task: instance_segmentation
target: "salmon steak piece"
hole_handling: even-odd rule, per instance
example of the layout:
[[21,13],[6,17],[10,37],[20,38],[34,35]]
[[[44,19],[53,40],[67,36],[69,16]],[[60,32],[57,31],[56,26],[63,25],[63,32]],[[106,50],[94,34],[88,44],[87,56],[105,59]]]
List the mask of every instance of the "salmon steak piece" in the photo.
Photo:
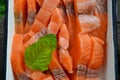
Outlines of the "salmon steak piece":
[[89,14],[93,13],[97,3],[96,4],[96,0],[74,0],[74,6],[76,14],[81,14],[85,13]]
[[88,67],[86,75],[87,79],[87,80],[92,79],[96,78],[95,79],[95,80],[99,80],[98,77],[98,71],[102,65],[104,57],[104,48],[103,50],[104,41],[96,37],[91,37],[92,47],[91,54],[90,55],[90,59],[87,65]]
[[26,23],[27,9],[27,1],[25,0],[14,0],[14,12],[15,26],[15,33],[20,34],[24,34],[24,28]]
[[72,43],[72,47],[70,53],[70,54],[73,60],[73,64],[74,74],[72,75],[72,79],[74,80],[74,78],[77,78],[75,80],[82,80],[80,79],[85,80],[85,76],[87,68],[87,65],[90,57],[91,49],[91,43],[92,45],[90,37],[88,34],[81,34],[83,35],[79,34],[78,34],[75,39],[73,45]]
[[50,65],[49,63],[49,68],[51,71],[55,79],[56,80],[69,80],[68,76],[66,74],[60,64],[58,60],[57,53],[57,51],[54,51],[52,54],[52,59]]
[[30,28],[33,23],[37,13],[36,6],[37,8],[36,3],[36,1],[34,0],[27,0],[28,9],[27,16],[28,14],[25,27],[24,31],[25,29],[24,33],[27,33],[30,29]]
[[82,14],[84,15],[78,15],[78,19],[77,17],[76,22],[78,27],[77,28],[77,32],[80,33],[78,32],[84,33],[88,33],[93,31],[100,27],[100,21],[96,16],[90,15],[86,15]]
[[104,6],[101,4],[106,4],[106,0],[97,0],[97,4],[96,8],[94,12],[94,15],[100,19],[101,26],[97,29],[89,34],[91,34],[91,35],[99,38],[105,41],[106,37],[107,27],[107,20],[108,22],[107,18],[108,20],[107,15],[107,8],[106,7],[108,6]]
[[59,8],[56,8],[53,13],[51,17],[50,23],[48,25],[48,32],[47,30],[48,34],[53,34],[57,35],[58,32],[61,26],[64,21],[60,10]]
[[16,76],[17,79],[19,80],[24,79],[28,80],[30,78],[25,75],[25,71],[24,64],[25,66],[23,59],[23,54],[21,50],[21,48],[23,44],[23,35],[21,34],[14,34],[13,38],[12,47],[11,57],[9,58],[11,58],[11,62],[13,71]]

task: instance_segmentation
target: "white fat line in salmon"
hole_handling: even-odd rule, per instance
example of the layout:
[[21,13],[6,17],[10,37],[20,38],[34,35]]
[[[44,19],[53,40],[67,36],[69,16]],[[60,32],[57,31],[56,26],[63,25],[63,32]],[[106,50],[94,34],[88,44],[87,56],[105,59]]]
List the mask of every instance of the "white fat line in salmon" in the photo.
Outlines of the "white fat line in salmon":
[[86,77],[89,78],[94,78],[98,77],[98,70],[96,70],[88,68],[87,70]]

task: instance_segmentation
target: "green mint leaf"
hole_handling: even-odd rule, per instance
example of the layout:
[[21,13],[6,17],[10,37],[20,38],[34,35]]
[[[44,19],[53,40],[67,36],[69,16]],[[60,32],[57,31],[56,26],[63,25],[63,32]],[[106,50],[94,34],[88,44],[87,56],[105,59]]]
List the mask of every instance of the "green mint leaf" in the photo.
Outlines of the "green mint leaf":
[[56,36],[53,34],[49,34],[47,35],[46,35],[42,37],[36,42],[28,46],[25,51],[24,60],[25,63],[30,69],[34,70],[38,70],[43,71],[48,70],[48,65],[49,65],[52,58],[52,53],[56,48],[57,43]]

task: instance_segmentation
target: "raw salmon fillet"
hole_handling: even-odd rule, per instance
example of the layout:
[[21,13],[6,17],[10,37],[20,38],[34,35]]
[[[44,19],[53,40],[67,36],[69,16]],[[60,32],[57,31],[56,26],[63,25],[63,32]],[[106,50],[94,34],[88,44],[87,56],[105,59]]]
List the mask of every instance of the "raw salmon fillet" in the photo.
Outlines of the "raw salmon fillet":
[[68,49],[69,45],[69,38],[70,38],[68,30],[65,24],[62,24],[60,28],[60,30],[58,34],[58,46],[59,48]]
[[56,8],[53,13],[51,17],[50,23],[48,25],[48,34],[55,34],[55,36],[58,32],[58,31],[60,28],[63,22],[63,18],[61,14],[61,11],[57,8]]
[[88,62],[90,57],[91,47],[91,40],[89,36],[87,35],[89,34],[81,34],[83,35],[79,34],[78,34],[75,39],[73,45],[72,43],[73,47],[71,48],[70,55],[72,56],[74,65],[74,69],[77,68],[77,65],[80,64],[86,65]]
[[19,78],[19,80],[23,79],[24,76],[24,79],[28,79],[29,78],[25,75],[25,71],[23,58],[23,54],[21,50],[21,48],[23,44],[23,35],[21,34],[14,34],[12,44],[11,58],[11,60],[12,68],[18,80]]
[[15,18],[14,16],[15,20],[15,33],[20,34],[24,34],[24,29],[26,22],[26,17],[27,11],[26,7],[27,1],[25,0],[14,0],[14,14]]
[[88,66],[87,73],[86,74],[87,80],[92,80],[90,79],[97,80],[98,80],[98,71],[102,65],[104,56],[104,48],[103,50],[104,41],[96,37],[91,37],[92,47],[91,54],[90,55],[90,59],[87,66]]
[[76,34],[75,35],[76,29],[76,16],[74,10],[74,0],[63,0],[64,6],[65,4],[67,18],[66,19],[66,24],[70,37],[69,44],[70,42],[69,46],[69,50],[70,50],[72,45],[71,45]]
[[101,66],[103,61],[104,53],[103,44],[104,46],[104,41],[100,40],[100,39],[95,37],[91,37],[92,43],[92,51],[90,55],[90,59],[88,64],[88,68],[97,69],[99,69]]
[[59,52],[59,56],[60,62],[63,66],[69,73],[73,73],[72,69],[73,67],[72,59],[70,55],[68,50],[67,50],[69,46],[69,33],[65,24],[62,24],[62,25],[58,34],[58,44]]
[[37,13],[36,6],[37,8],[36,4],[36,0],[27,0],[27,7],[28,5],[27,9],[28,7],[27,11],[28,9],[27,14],[28,15],[27,18],[25,28],[25,33],[29,31],[31,26],[33,23],[36,16],[36,11]]
[[59,56],[60,62],[63,66],[69,73],[73,73],[73,69],[72,71],[73,68],[73,66],[72,57],[70,55],[68,50],[63,49],[59,49]]
[[54,51],[52,54],[52,59],[49,65],[49,69],[50,69],[55,79],[56,80],[69,80],[66,74],[63,70],[58,60],[57,53],[57,51]]
[[106,3],[105,1],[107,0],[97,0],[97,5],[94,13],[96,17],[98,17],[100,19],[101,25],[99,28],[94,31],[90,33],[91,35],[99,38],[105,41],[106,37],[107,25],[107,20],[108,22],[107,18],[108,20],[107,15],[107,11],[106,6],[101,5],[103,4],[107,4]]
[[90,37],[89,38],[88,34],[78,34],[75,39],[74,42],[70,51],[70,55],[71,55],[73,60],[73,64],[74,68],[73,68],[75,72],[74,72],[73,76],[72,74],[73,78],[75,77],[76,79],[74,80],[82,80],[80,79],[85,80],[85,76],[87,68],[87,64],[89,60],[90,56],[91,48],[91,43],[92,45]]

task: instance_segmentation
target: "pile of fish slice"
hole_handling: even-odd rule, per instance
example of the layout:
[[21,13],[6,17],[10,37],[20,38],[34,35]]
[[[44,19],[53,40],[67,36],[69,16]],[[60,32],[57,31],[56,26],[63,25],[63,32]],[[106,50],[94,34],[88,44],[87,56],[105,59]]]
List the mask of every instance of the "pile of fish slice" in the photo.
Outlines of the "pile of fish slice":
[[[14,0],[14,5],[15,27],[15,33],[13,39],[11,57],[11,62],[13,71],[15,75],[15,80],[99,80],[99,75],[98,77],[99,70],[101,67],[104,59],[106,38],[107,24],[107,10],[106,6],[107,1],[105,0]],[[23,61],[25,49],[31,44],[37,41],[38,39],[47,34],[52,34],[56,35],[57,41],[57,48],[52,54],[52,59],[49,65],[49,70],[45,72],[30,70],[24,63],[24,59]]]

